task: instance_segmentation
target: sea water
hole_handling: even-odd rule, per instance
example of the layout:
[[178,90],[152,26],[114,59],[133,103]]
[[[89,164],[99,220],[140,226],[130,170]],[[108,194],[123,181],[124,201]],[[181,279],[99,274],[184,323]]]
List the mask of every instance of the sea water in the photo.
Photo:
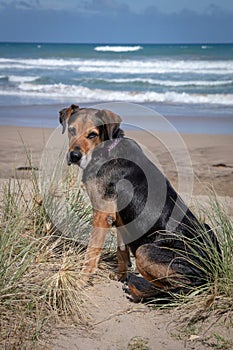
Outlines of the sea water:
[[[154,44],[123,45],[73,44],[13,43],[0,43],[0,124],[10,124],[14,115],[17,120],[12,123],[35,125],[32,120],[36,114],[44,114],[46,109],[50,112],[45,120],[45,126],[50,126],[52,113],[56,108],[74,103],[83,106],[95,105],[99,102],[131,102],[141,104],[156,110],[171,119],[176,123],[181,119],[184,127],[185,118],[190,120],[211,121],[222,125],[225,129],[215,131],[228,133],[233,131],[233,44],[158,45]],[[26,117],[27,121],[22,123],[23,112]],[[190,132],[193,130],[180,130]],[[29,115],[31,110],[31,121]]]

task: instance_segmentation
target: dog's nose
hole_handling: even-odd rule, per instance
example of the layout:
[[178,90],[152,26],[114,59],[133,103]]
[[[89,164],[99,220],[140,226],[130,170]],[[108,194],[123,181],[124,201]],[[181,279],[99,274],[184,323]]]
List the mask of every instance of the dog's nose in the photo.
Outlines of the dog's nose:
[[70,153],[69,158],[71,163],[78,163],[82,157],[82,153],[80,151],[76,150],[75,150],[71,152]]

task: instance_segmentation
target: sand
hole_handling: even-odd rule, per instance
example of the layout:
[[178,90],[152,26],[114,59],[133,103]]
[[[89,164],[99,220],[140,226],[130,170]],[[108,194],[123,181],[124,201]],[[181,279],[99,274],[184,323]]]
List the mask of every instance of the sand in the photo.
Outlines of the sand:
[[[164,312],[152,309],[144,305],[134,305],[126,297],[122,290],[122,283],[110,281],[94,287],[90,296],[96,306],[91,308],[90,312],[93,320],[93,327],[87,332],[76,327],[55,330],[51,347],[56,350],[63,349],[72,350],[77,349],[86,350],[137,349],[129,346],[135,341],[135,337],[140,337],[137,341],[145,345],[139,349],[171,350],[176,349],[211,349],[213,345],[203,342],[213,330],[209,326],[209,322],[203,325],[201,335],[195,338],[195,333],[192,338],[189,333],[182,340],[173,329],[177,324],[177,317],[171,312]],[[223,202],[225,201],[230,213],[233,213],[233,139],[232,135],[219,135],[185,134],[181,136],[184,142],[183,146],[172,147],[168,151],[168,145],[172,145],[172,139],[174,135],[157,134],[156,136],[146,135],[140,132],[131,131],[126,134],[141,143],[146,150],[152,153],[156,161],[177,190],[180,186],[179,182],[180,170],[179,166],[186,168],[187,164],[184,164],[183,151],[185,150],[191,161],[188,165],[189,170],[193,170],[193,198],[203,203],[207,200],[206,191],[206,186],[212,186]],[[28,155],[32,156],[31,164],[37,172],[40,166],[40,158],[47,141],[54,129],[1,126],[0,131],[0,178],[1,184],[16,173],[19,178],[28,178],[28,172],[22,169],[28,165]],[[216,328],[214,331],[220,334],[224,330]]]
[[[229,328],[229,324],[224,317],[209,314],[207,319],[196,325],[187,327],[187,321],[185,322],[184,310],[173,308],[169,310],[163,310],[155,309],[142,304],[132,304],[122,292],[122,286],[120,282],[109,281],[109,283],[102,284],[94,286],[91,296],[92,300],[96,304],[90,308],[90,315],[92,318],[92,327],[87,330],[81,330],[77,327],[67,328],[62,327],[58,329],[54,333],[53,345],[52,349],[57,350],[166,350],[207,350],[218,349],[224,342],[218,342],[213,334],[219,335],[225,342],[225,349],[232,349],[226,345],[233,341],[233,337]],[[194,316],[196,312],[195,308],[194,311],[188,313],[188,317]],[[225,321],[225,328],[223,325]]]
[[[186,134],[183,134],[182,138],[184,142],[182,151],[186,150],[187,154],[191,156],[191,161],[188,165],[193,171],[194,179],[194,194],[198,194],[203,195],[207,186],[212,185],[219,196],[233,196],[233,159],[232,155],[233,147],[233,135],[227,135]],[[24,178],[28,175],[22,170],[16,170],[18,168],[23,167],[28,164],[28,153],[32,158],[32,164],[35,168],[39,168],[40,161],[42,152],[50,135],[51,135],[54,129],[49,129],[25,127],[0,126],[0,178],[8,178],[14,175],[15,169],[18,177]],[[177,148],[168,151],[168,145],[173,144],[172,138],[174,137],[174,148],[177,143],[176,136],[158,133],[154,136],[142,132],[128,131],[126,135],[136,140],[151,152],[160,166],[162,170],[178,191],[178,174],[176,160],[181,161],[182,166],[182,152],[180,152],[180,142]],[[188,164],[183,164],[184,168]],[[158,140],[161,138],[162,142]]]

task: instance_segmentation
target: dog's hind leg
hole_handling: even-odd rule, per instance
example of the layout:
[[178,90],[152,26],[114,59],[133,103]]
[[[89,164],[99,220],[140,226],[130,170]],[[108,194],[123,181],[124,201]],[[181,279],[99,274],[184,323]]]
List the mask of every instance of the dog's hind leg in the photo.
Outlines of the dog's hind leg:
[[[145,280],[142,279],[133,281],[129,279],[128,285],[129,291],[134,301],[138,301],[149,298],[155,297],[164,292],[174,291],[182,288],[186,288],[190,283],[189,279],[184,274],[185,266],[182,266],[182,261],[181,259],[177,265],[174,253],[173,251],[159,247],[154,243],[150,244],[145,244],[139,247],[136,251],[135,257],[138,270]],[[180,269],[176,267],[180,265]]]

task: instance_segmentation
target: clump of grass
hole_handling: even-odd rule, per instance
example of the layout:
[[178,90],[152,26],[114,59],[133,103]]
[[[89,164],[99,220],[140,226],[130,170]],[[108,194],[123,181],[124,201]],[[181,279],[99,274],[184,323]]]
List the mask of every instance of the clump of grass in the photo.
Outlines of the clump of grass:
[[[80,273],[84,259],[85,248],[88,242],[92,216],[91,206],[87,197],[80,184],[80,175],[76,169],[64,167],[60,160],[65,159],[59,146],[48,150],[49,154],[43,155],[40,167],[41,171],[39,178],[32,164],[30,154],[25,147],[29,169],[33,169],[28,173],[29,180],[15,178],[8,181],[2,188],[0,195],[1,205],[0,226],[0,346],[10,349],[21,348],[32,348],[32,343],[38,341],[47,325],[58,320],[68,320],[84,326],[90,321],[86,305],[92,303],[87,294],[88,284],[84,283]],[[107,275],[101,272],[94,277],[96,282]],[[103,260],[100,266],[106,271],[106,264]],[[110,251],[110,245],[107,241],[106,246]],[[58,154],[54,158],[54,153],[57,149]]]
[[[203,287],[217,300],[218,299],[225,303],[228,299],[231,306],[233,305],[233,222],[232,218],[228,215],[227,210],[217,197],[217,195],[213,191],[209,193],[209,202],[208,204],[209,210],[203,207],[200,208],[200,215],[203,221],[207,221],[210,225],[218,240],[220,248],[220,253],[213,244],[212,241],[201,247],[201,248],[205,250],[207,258],[203,260],[204,268],[208,277],[208,282],[206,286]],[[200,234],[203,234],[205,228],[204,225],[200,227]]]
[[[75,239],[63,236],[50,219],[44,208],[42,200],[38,191],[37,176],[31,176],[32,181],[12,179],[2,189],[1,197],[0,236],[0,312],[1,316],[0,333],[0,343],[3,348],[13,349],[18,348],[26,348],[28,343],[28,348],[32,348],[33,342],[37,342],[48,323],[54,322],[58,319],[68,319],[85,326],[89,320],[85,305],[91,302],[88,297],[81,278],[80,273],[84,257],[84,251],[77,243]],[[76,209],[80,214],[79,221],[81,227],[86,219],[86,225],[89,219],[83,211],[83,205],[82,198],[76,195],[75,201]]]
[[7,347],[14,348],[14,345],[20,346],[20,343],[30,337],[32,341],[36,338],[38,329],[32,334],[31,322],[35,315],[35,311],[37,303],[37,299],[34,292],[31,291],[30,284],[25,283],[24,277],[33,263],[36,249],[36,230],[35,215],[32,216],[32,221],[29,221],[29,205],[25,197],[26,188],[25,183],[15,180],[10,180],[3,190],[1,223],[0,248],[0,289],[1,337]]
[[209,343],[205,339],[207,336],[212,339],[211,328],[218,324],[223,320],[222,324],[223,328],[232,327],[233,321],[232,317],[233,315],[233,223],[232,219],[228,214],[226,209],[217,197],[213,191],[209,195],[209,209],[203,208],[199,206],[200,221],[204,221],[203,222],[198,229],[201,236],[207,233],[203,223],[207,221],[216,235],[218,240],[221,252],[220,255],[218,250],[210,240],[203,243],[199,247],[197,242],[192,251],[193,257],[197,256],[200,247],[205,254],[203,258],[198,257],[202,263],[199,267],[207,275],[207,280],[206,284],[191,289],[189,293],[185,295],[180,295],[172,294],[172,303],[168,306],[175,306],[174,317],[179,320],[178,332],[181,328],[184,335],[193,335],[192,329],[199,329],[198,334],[202,334],[198,338],[204,343]]
[[[71,316],[75,322],[85,324],[88,322],[87,311],[85,307],[86,302],[90,303],[91,302],[88,298],[84,284],[80,276],[81,269],[84,258],[84,251],[78,247],[72,244],[64,244],[63,239],[57,238],[52,247],[53,251],[48,259],[46,264],[42,263],[42,277],[45,276],[43,286],[42,284],[43,296],[48,303],[56,313],[59,316]],[[58,248],[58,252],[56,252],[56,248]],[[48,248],[51,252],[51,247]]]
[[218,238],[222,254],[222,258],[220,261],[216,260],[216,274],[215,283],[216,293],[225,297],[231,299],[233,306],[233,220],[227,212],[223,205],[218,199],[214,191],[211,196],[209,201],[211,209],[207,214],[208,221],[209,221]]

